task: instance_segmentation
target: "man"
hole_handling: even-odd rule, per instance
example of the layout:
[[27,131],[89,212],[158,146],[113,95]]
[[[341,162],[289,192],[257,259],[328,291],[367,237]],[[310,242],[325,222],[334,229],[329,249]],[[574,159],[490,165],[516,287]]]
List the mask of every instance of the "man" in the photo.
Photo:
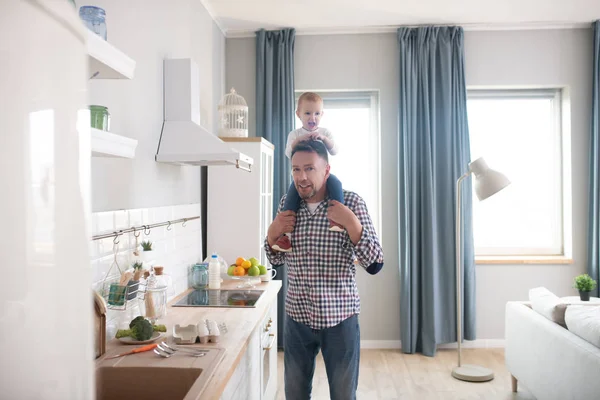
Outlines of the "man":
[[[375,275],[383,266],[383,251],[363,199],[355,193],[344,190],[344,204],[329,199],[326,186],[330,170],[327,149],[321,141],[303,141],[292,149],[292,173],[295,186],[302,200],[297,213],[291,210],[278,213],[268,230],[265,247],[270,262],[274,265],[288,264],[288,290],[286,299],[284,329],[284,370],[285,394],[287,400],[305,400],[310,398],[316,355],[322,349],[332,400],[355,400],[359,374],[360,334],[358,318],[360,303],[355,277],[357,264],[368,267],[367,272]],[[292,253],[275,252],[272,247],[281,235],[294,230]],[[329,230],[330,224],[329,219],[345,228],[343,232],[333,232]],[[286,199],[284,195],[278,207],[280,211]]]

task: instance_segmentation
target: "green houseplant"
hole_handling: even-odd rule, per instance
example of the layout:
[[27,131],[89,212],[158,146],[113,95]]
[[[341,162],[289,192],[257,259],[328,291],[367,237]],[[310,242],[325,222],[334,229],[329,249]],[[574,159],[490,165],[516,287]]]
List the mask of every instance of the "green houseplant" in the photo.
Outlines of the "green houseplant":
[[596,288],[597,282],[593,279],[587,274],[583,274],[575,277],[574,280],[574,286],[579,292],[581,301],[590,301],[590,292]]
[[145,267],[149,269],[152,263],[153,257],[153,247],[152,249],[153,244],[151,241],[147,240],[141,242],[142,251],[140,255],[140,259],[142,260],[145,265]]

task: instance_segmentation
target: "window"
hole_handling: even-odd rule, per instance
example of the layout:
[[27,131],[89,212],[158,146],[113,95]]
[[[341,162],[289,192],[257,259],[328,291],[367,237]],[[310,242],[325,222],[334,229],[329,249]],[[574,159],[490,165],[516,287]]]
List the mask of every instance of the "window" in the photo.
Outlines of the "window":
[[476,256],[559,256],[565,254],[563,208],[563,162],[561,120],[561,90],[496,90],[490,91],[470,90],[468,94],[468,118],[472,160],[483,156],[490,167],[503,173],[513,182],[506,189],[480,203],[474,195],[473,214],[475,250]]
[[[380,152],[379,115],[378,92],[363,91],[359,92],[317,92],[324,100],[324,113],[319,126],[329,129],[332,133],[339,149],[339,153],[329,158],[332,173],[339,178],[344,189],[354,191],[364,199],[379,237],[381,238],[380,211]],[[302,126],[300,120],[296,117],[296,129]],[[296,102],[303,92],[299,90],[296,94]]]

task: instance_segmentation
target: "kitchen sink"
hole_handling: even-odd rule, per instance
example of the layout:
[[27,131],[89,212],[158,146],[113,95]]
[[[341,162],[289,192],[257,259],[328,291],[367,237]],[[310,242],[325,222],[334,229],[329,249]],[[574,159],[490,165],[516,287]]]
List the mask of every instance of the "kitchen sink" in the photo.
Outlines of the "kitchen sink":
[[[194,399],[198,398],[221,361],[225,352],[224,348],[189,345],[185,348],[203,349],[208,351],[205,357],[193,357],[183,352],[179,352],[168,358],[163,358],[150,351],[108,360],[99,359],[96,365],[96,400],[130,400],[134,399],[153,400],[175,400]],[[106,357],[124,352],[130,346],[118,346],[105,354]]]
[[97,389],[96,400],[126,400],[141,399],[148,400],[183,399],[203,372],[201,368],[128,367],[127,367],[101,367],[96,370],[96,385]]

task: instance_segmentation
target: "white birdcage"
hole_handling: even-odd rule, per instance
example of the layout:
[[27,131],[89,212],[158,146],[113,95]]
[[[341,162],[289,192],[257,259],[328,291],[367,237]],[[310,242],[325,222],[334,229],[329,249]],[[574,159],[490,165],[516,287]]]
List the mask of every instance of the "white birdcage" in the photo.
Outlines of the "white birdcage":
[[235,89],[232,88],[229,94],[225,95],[220,102],[218,107],[219,113],[219,136],[228,137],[248,137],[248,107],[244,98],[236,93]]

